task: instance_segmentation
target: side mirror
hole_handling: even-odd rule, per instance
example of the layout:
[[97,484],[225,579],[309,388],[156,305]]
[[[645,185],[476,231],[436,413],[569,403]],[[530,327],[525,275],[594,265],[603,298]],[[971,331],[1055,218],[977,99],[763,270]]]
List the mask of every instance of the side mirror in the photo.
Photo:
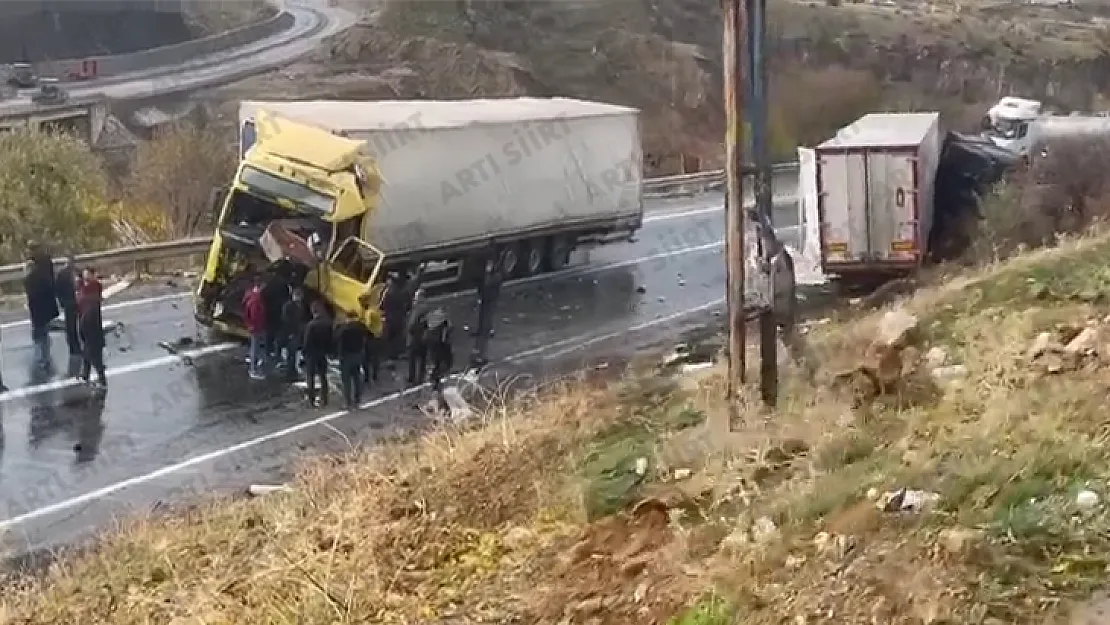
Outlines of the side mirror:
[[210,191],[209,204],[209,215],[208,213],[209,223],[213,226],[217,226],[224,203],[228,193],[228,187],[215,187]]

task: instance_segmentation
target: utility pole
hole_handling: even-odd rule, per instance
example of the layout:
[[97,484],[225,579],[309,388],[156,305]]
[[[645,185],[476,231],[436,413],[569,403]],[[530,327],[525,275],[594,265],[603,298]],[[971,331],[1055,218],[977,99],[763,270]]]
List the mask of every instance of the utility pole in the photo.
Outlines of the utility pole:
[[742,190],[744,172],[742,134],[744,123],[744,37],[746,30],[744,0],[721,0],[724,17],[723,43],[724,87],[723,97],[726,115],[726,155],[725,170],[727,186],[726,199],[726,292],[728,335],[728,367],[727,390],[730,406],[736,407],[739,391],[746,380],[746,321],[744,295],[745,269],[744,235],[746,218]]
[[765,404],[773,406],[777,403],[778,387],[777,325],[774,310],[776,299],[775,291],[776,257],[781,251],[773,231],[772,169],[769,136],[769,97],[766,46],[766,0],[744,0],[748,22],[748,84],[750,96],[749,109],[755,170],[754,193],[758,218],[757,227],[761,235],[758,239],[760,257],[769,266],[768,305],[759,315],[760,353],[760,384],[761,398]]

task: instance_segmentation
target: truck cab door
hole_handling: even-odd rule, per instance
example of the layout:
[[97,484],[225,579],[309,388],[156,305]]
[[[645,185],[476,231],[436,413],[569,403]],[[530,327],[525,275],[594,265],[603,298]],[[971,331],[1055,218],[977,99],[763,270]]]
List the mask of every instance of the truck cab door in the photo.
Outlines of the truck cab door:
[[384,260],[382,252],[372,245],[354,236],[350,236],[337,245],[328,263],[328,269],[323,274],[328,301],[338,309],[345,312],[356,312],[362,315],[367,308],[372,312],[363,319],[376,335],[380,335],[382,322],[380,301],[383,288],[378,280]]

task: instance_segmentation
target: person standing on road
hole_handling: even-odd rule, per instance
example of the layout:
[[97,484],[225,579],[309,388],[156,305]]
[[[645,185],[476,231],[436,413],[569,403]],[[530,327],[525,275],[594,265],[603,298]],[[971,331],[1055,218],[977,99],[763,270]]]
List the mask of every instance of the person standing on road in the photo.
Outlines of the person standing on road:
[[[313,318],[306,324],[302,343],[305,359],[305,372],[307,380],[307,392],[310,405],[327,406],[329,392],[327,375],[328,371],[328,354],[332,347],[333,341],[333,332],[332,321],[328,317],[323,305],[316,301],[312,309]],[[317,379],[320,384],[321,393],[319,405],[317,404],[316,385]]]
[[78,313],[76,297],[76,289],[78,281],[77,271],[73,256],[68,254],[62,267],[57,273],[55,283],[55,293],[57,301],[63,312],[65,325],[67,346],[71,357],[83,355],[78,335]]
[[361,404],[363,378],[362,373],[366,347],[365,340],[366,330],[355,313],[346,313],[341,316],[337,329],[336,344],[340,368],[342,388],[347,410],[353,410]]
[[362,318],[365,335],[365,345],[363,367],[363,383],[368,387],[372,381],[378,381],[383,345],[382,337],[376,335],[370,330],[375,310],[369,300],[364,300],[362,304],[364,308]]
[[496,257],[487,260],[478,290],[479,302],[476,338],[471,360],[472,366],[481,366],[488,362],[488,345],[489,339],[493,333],[493,323],[503,281],[502,262],[500,258]]
[[429,355],[432,361],[432,370],[430,376],[430,381],[433,389],[439,394],[442,390],[442,380],[450,371],[453,365],[454,358],[452,342],[453,327],[445,311],[441,308],[436,308],[427,317],[427,329],[425,335],[425,341]]
[[302,289],[293,290],[291,298],[283,305],[281,314],[283,337],[282,346],[285,351],[286,378],[290,381],[295,381],[298,377],[298,361],[304,335],[305,317],[305,306]]
[[106,375],[104,357],[105,339],[102,314],[102,286],[93,268],[87,268],[82,272],[81,289],[77,296],[78,306],[78,327],[83,360],[81,372],[79,376],[84,382],[89,382],[92,370],[96,370],[99,388],[106,388]]
[[382,301],[382,305],[384,317],[384,345],[386,360],[397,361],[404,350],[405,338],[405,319],[407,304],[405,287],[398,273],[389,275]]
[[262,297],[265,311],[266,353],[275,362],[279,361],[283,332],[282,315],[285,303],[290,299],[289,286],[282,275],[277,273],[269,276],[262,286]]
[[408,344],[408,359],[409,361],[407,382],[411,386],[423,385],[427,370],[428,347],[426,342],[427,320],[428,312],[423,301],[424,291],[418,288],[413,297],[412,306],[407,322]]
[[38,245],[32,244],[28,272],[24,279],[24,285],[30,317],[32,342],[35,350],[35,359],[38,365],[45,370],[50,367],[50,351],[49,324],[59,316],[55,290],[55,284],[52,260],[47,252]]
[[249,374],[252,379],[263,379],[264,344],[266,337],[267,320],[261,282],[261,277],[256,277],[254,283],[246,292],[242,301],[243,317],[246,328],[249,334]]

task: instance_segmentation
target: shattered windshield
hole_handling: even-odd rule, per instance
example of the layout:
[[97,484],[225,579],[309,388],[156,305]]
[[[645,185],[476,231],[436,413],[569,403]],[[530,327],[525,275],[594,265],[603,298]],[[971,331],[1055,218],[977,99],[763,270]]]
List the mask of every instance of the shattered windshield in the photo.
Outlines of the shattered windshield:
[[335,198],[318,192],[304,185],[272,175],[255,168],[247,166],[242,169],[241,180],[247,187],[264,195],[289,200],[301,207],[325,214],[332,214],[335,209]]

